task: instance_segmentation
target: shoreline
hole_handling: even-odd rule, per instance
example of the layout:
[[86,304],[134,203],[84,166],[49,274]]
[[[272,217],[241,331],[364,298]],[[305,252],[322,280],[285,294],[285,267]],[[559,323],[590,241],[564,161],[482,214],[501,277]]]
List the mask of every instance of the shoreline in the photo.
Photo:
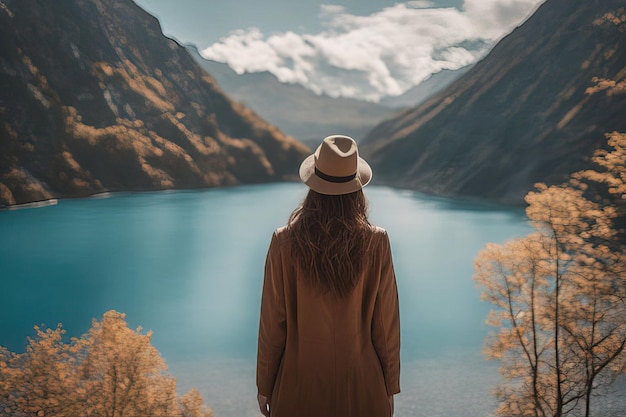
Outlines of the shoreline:
[[33,208],[38,208],[52,206],[58,204],[58,199],[54,198],[49,199],[31,202],[5,206],[0,206],[0,210],[17,210]]

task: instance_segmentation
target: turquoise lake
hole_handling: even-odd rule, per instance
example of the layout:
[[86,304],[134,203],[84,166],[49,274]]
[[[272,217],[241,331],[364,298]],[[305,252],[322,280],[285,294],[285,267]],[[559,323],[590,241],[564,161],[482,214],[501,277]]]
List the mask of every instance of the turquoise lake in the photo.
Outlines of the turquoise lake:
[[[196,386],[217,417],[259,416],[256,406],[255,370],[256,341],[263,266],[272,231],[281,226],[306,194],[306,187],[293,183],[194,191],[122,193],[94,198],[61,201],[56,205],[33,209],[0,211],[0,345],[21,353],[34,324],[63,325],[70,336],[79,336],[89,328],[93,319],[112,309],[126,313],[129,326],[154,330],[153,342],[166,361],[181,390]],[[413,192],[370,186],[365,189],[370,205],[370,221],[389,230],[400,296],[402,336],[402,393],[396,398],[396,416],[485,417],[494,410],[494,402],[489,393],[498,379],[497,363],[485,361],[480,350],[490,329],[483,323],[490,306],[482,302],[472,279],[474,258],[487,242],[501,242],[530,232],[523,210],[482,203],[429,197]]]

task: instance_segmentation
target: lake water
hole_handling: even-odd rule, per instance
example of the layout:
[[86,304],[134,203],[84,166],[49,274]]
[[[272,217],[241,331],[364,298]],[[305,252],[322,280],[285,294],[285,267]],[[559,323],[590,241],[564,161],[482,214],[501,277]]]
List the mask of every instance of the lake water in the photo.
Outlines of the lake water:
[[[218,417],[259,416],[256,406],[255,370],[256,340],[263,266],[272,231],[285,223],[291,211],[307,193],[304,185],[288,183],[196,191],[114,194],[107,197],[60,201],[56,206],[0,212],[0,344],[14,351],[22,351],[34,324],[44,323],[51,327],[62,321],[70,336],[79,336],[90,327],[92,318],[100,319],[105,311],[113,309],[127,314],[129,326],[154,330],[153,343],[165,359],[181,390],[196,386]],[[490,307],[482,302],[472,279],[474,257],[487,242],[501,242],[530,232],[522,210],[480,203],[427,197],[416,193],[369,185],[365,190],[371,206],[371,221],[389,230],[400,296],[402,335],[402,393],[396,398],[396,416],[485,417],[495,408],[489,392],[498,378],[497,363],[484,361],[481,351],[483,341],[489,330],[483,322]]]

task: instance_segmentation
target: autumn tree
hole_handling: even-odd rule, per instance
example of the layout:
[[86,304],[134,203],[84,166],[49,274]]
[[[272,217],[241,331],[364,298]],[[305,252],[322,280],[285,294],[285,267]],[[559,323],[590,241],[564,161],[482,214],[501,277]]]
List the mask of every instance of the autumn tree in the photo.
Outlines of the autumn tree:
[[0,415],[19,417],[24,416],[47,416],[51,415],[62,417],[75,415],[77,411],[77,403],[66,395],[77,389],[73,375],[77,361],[75,353],[79,343],[65,344],[62,339],[65,332],[60,325],[55,329],[42,329],[36,325],[34,338],[29,338],[25,353],[18,355],[0,347]]
[[626,169],[624,169],[626,158],[626,133],[613,132],[606,135],[610,149],[602,149],[598,150],[594,153],[593,160],[600,168],[600,170],[587,170],[574,174],[574,178],[602,183],[607,185],[609,193],[617,200],[626,200]]
[[134,330],[128,328],[123,314],[111,311],[104,314],[101,322],[94,321],[93,325],[85,339],[84,358],[79,366],[80,392],[81,400],[90,411],[89,416],[102,417],[145,416],[163,417],[175,415],[176,406],[175,379],[167,374],[167,367],[157,351],[151,344],[151,332],[142,335],[141,328]]
[[212,417],[213,415],[212,411],[205,405],[204,406],[203,400],[201,395],[197,389],[193,388],[179,399],[179,403],[181,412],[181,417]]
[[212,411],[204,404],[198,390],[192,390],[179,398],[176,392],[176,381],[167,371],[167,366],[151,342],[151,331],[144,334],[140,328],[133,330],[128,327],[123,314],[113,311],[106,312],[100,322],[94,320],[92,327],[84,337],[72,339],[68,344],[63,341],[63,330],[60,325],[54,330],[42,330],[36,327],[36,336],[30,339],[26,351],[19,355],[0,348],[0,416],[22,417],[31,416],[41,417],[45,416],[66,417],[74,416],[99,417],[212,417]]
[[593,161],[599,166],[599,170],[586,170],[574,174],[571,182],[573,186],[581,187],[586,191],[590,184],[598,184],[604,186],[604,190],[601,194],[605,196],[605,204],[611,205],[615,207],[617,217],[614,222],[619,226],[620,240],[623,245],[626,241],[626,233],[623,232],[626,227],[626,170],[623,168],[626,160],[626,133],[613,132],[606,135],[610,149],[601,149],[596,151],[593,157]]
[[[573,174],[572,183],[575,187],[578,180],[582,181],[583,188],[589,184],[596,185],[602,185],[606,187],[600,194],[608,195],[608,204],[614,205],[618,211],[618,217],[615,222],[620,228],[626,230],[626,173],[624,169],[626,158],[626,133],[614,132],[606,133],[610,149],[600,149],[595,152],[593,160],[598,166],[598,170],[587,170]],[[623,71],[616,75],[616,79],[611,79],[596,77],[592,79],[593,85],[586,89],[586,95],[604,94],[608,97],[623,96],[626,92],[626,75]],[[616,26],[620,32],[626,31],[626,15],[624,7],[606,14],[594,24],[600,24],[607,22]],[[623,245],[626,241],[626,233],[622,230],[620,238]]]
[[546,416],[561,417],[580,411],[587,417],[591,415],[592,396],[602,387],[610,385],[626,366],[626,274],[623,243],[619,241],[614,221],[618,216],[619,206],[601,201],[593,201],[585,196],[589,186],[584,181],[605,181],[618,194],[626,176],[626,160],[622,154],[625,135],[610,135],[609,145],[616,150],[596,152],[595,160],[605,169],[576,174],[569,184],[548,187],[539,183],[537,191],[527,194],[527,215],[535,230],[531,235],[501,245],[489,244],[478,256],[475,263],[475,280],[483,291],[483,298],[494,305],[487,322],[498,330],[488,341],[486,347],[487,357],[501,361],[501,371],[506,381],[495,390],[500,402],[497,414],[509,417],[524,416]]

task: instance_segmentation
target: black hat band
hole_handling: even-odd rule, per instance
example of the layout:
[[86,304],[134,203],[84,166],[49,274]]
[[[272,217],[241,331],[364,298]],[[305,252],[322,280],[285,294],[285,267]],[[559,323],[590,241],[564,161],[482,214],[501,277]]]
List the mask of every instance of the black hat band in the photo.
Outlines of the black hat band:
[[356,178],[356,173],[348,176],[339,177],[337,176],[331,176],[326,174],[322,172],[316,167],[315,168],[315,174],[322,179],[329,182],[336,183],[346,183]]

